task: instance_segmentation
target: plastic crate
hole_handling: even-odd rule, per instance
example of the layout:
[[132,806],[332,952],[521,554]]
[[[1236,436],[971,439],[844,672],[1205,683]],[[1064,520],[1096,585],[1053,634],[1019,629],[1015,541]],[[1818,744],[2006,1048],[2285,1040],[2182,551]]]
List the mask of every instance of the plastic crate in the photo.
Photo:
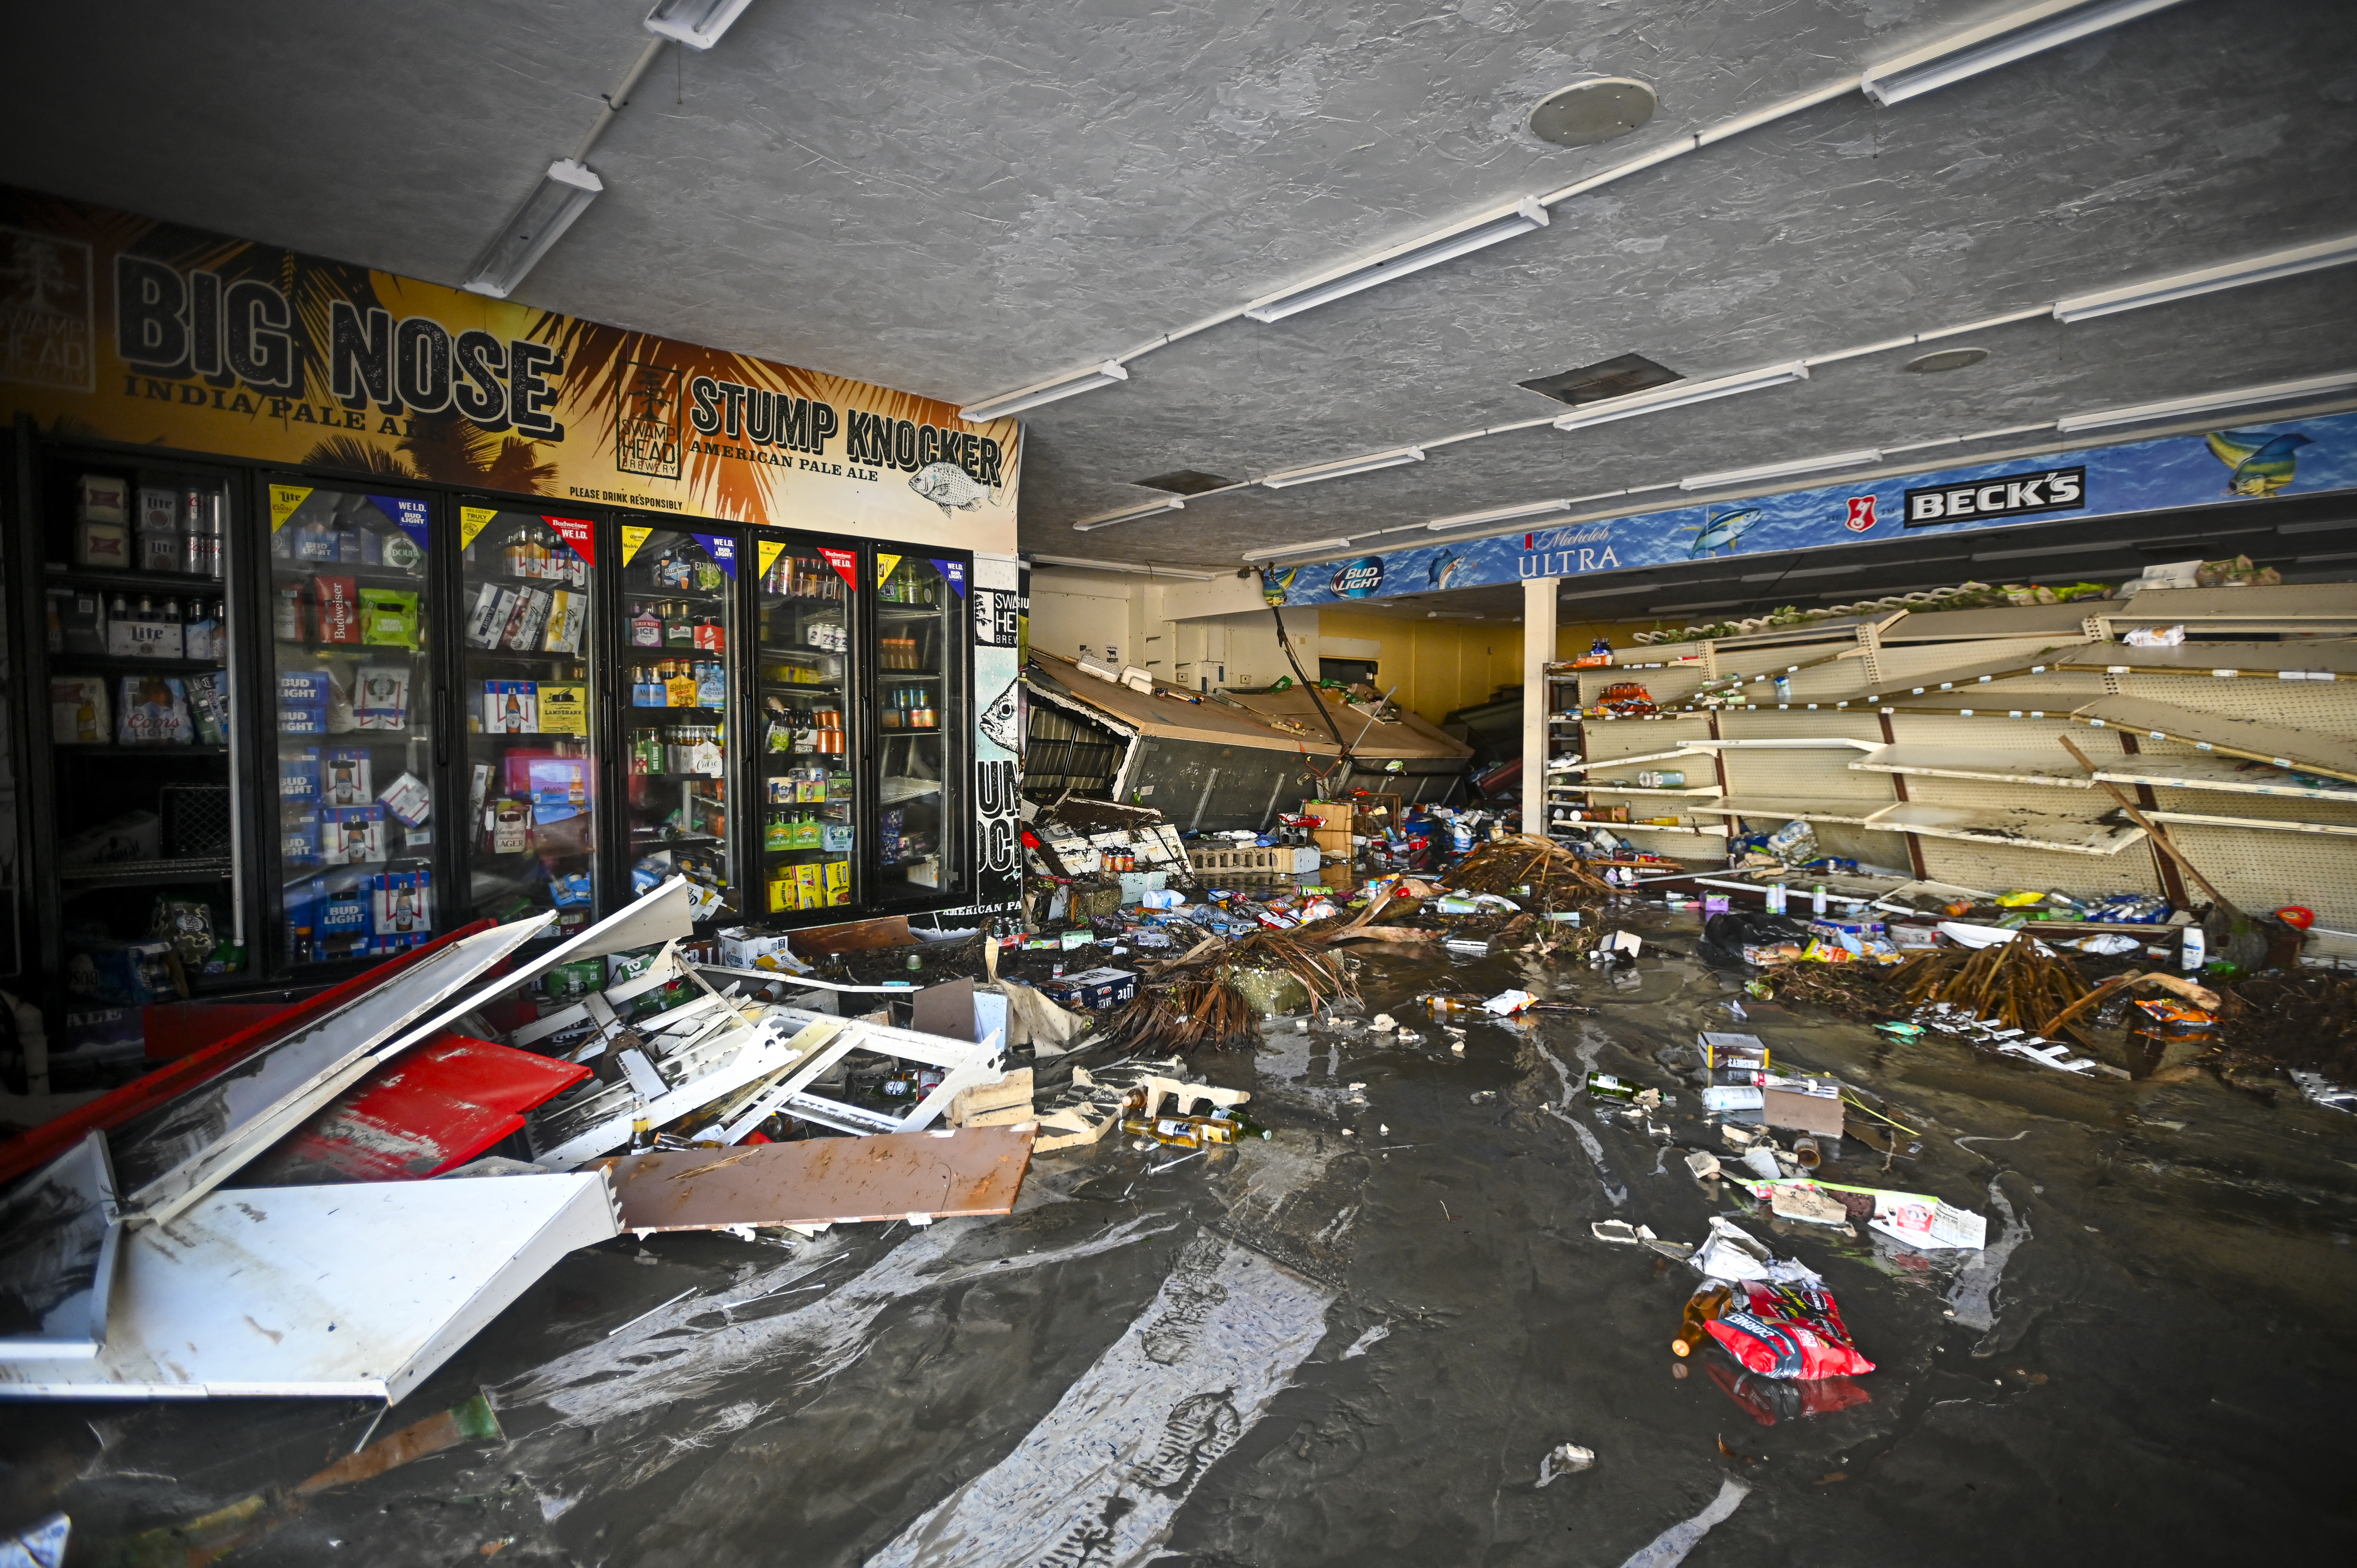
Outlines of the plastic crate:
[[169,783],[161,786],[160,811],[164,855],[170,859],[228,856],[231,850],[231,811],[230,789],[226,784]]

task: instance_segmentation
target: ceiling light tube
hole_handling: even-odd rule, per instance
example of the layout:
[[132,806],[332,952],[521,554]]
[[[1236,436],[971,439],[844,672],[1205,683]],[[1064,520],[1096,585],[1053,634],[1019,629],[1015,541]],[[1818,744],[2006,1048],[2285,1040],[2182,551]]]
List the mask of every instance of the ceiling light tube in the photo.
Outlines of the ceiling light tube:
[[2178,0],[2043,0],[1867,70],[1859,81],[1860,90],[1878,105],[1888,106],[2176,5]]
[[1434,531],[1509,521],[1529,516],[1567,511],[1573,503],[1567,499],[1556,499],[1430,520],[1423,527]]
[[1109,359],[1087,370],[1044,381],[961,408],[959,417],[969,424],[985,424],[1067,397],[1130,379],[1124,365]]
[[604,188],[596,173],[574,159],[558,159],[551,164],[543,177],[474,262],[462,286],[465,290],[504,300]]
[[1263,477],[1258,482],[1265,488],[1281,489],[1424,461],[1426,456],[1420,447],[1410,446],[1330,463],[1282,471]]
[[1273,322],[1534,230],[1549,223],[1548,210],[1534,198],[1525,197],[1512,207],[1423,237],[1254,301],[1243,314],[1264,323]]
[[1142,519],[1172,510],[1184,510],[1184,499],[1175,496],[1074,522],[1071,526],[1075,532],[1089,532],[1106,526]]
[[643,20],[646,31],[673,39],[700,50],[709,49],[749,5],[751,0],[658,0]]
[[2066,434],[2243,407],[2357,389],[2357,370],[2337,373],[2066,416],[2055,422],[2057,429]]
[[1681,490],[1693,491],[1837,468],[1862,467],[1880,462],[1883,454],[1875,448],[1858,450],[1748,468],[1685,477],[1676,482]]
[[1567,431],[1809,379],[1810,371],[1804,362],[1795,361],[1705,381],[1677,383],[1585,405],[1551,422],[1556,429]]
[[2169,276],[2061,300],[2052,306],[2053,318],[2069,323],[2357,261],[2357,235],[2348,235]]
[[1026,559],[1034,564],[1106,572],[1126,573],[1200,581],[1214,580],[1230,575],[1145,564],[1099,561],[1085,558],[1027,553]]
[[1243,553],[1240,558],[1246,562],[1268,559],[1282,555],[1351,548],[1352,541],[1347,538],[1338,538],[1263,549]]

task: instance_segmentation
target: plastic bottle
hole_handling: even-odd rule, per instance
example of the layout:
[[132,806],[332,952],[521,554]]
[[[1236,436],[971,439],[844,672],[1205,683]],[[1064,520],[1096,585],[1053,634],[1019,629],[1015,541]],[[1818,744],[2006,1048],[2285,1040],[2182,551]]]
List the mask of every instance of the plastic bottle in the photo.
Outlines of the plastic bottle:
[[1811,897],[1811,908],[1813,916],[1821,918],[1827,913],[1827,893],[1824,884],[1818,884],[1813,887]]
[[1684,1305],[1683,1327],[1670,1344],[1673,1354],[1682,1359],[1688,1358],[1709,1338],[1706,1324],[1724,1315],[1733,1298],[1730,1287],[1722,1285],[1710,1287],[1697,1293]]
[[2202,928],[2197,925],[2189,925],[2182,929],[2180,954],[2180,969],[2187,972],[2198,972],[2203,968],[2206,957],[2206,940]]
[[1785,886],[1781,883],[1770,885],[1766,891],[1766,907],[1769,913],[1780,915],[1786,913],[1788,894]]

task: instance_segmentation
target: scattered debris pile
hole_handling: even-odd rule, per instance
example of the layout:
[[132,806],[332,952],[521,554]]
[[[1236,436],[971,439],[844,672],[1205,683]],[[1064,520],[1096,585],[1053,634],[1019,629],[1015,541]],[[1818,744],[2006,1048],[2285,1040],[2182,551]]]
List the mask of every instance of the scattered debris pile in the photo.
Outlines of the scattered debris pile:
[[2341,970],[2289,969],[2266,972],[2242,980],[2224,994],[2218,1043],[2228,1060],[2239,1064],[2266,1065],[2319,1073],[2341,1085],[2357,1085],[2357,972]]
[[1598,908],[1614,891],[1573,852],[1552,839],[1526,833],[1493,838],[1472,852],[1441,880],[1448,887],[1519,898],[1524,908],[1547,913]]

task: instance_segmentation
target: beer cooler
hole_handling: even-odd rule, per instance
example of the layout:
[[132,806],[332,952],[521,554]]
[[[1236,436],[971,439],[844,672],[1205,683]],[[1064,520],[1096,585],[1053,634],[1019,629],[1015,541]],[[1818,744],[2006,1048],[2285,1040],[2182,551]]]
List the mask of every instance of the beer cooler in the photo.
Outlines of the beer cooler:
[[623,777],[620,833],[630,895],[642,893],[678,875],[689,880],[693,917],[701,923],[729,919],[740,915],[745,899],[737,884],[729,785],[735,724],[731,661],[739,649],[737,534],[685,532],[631,518],[620,523],[622,635],[612,687],[619,704],[615,731]]

